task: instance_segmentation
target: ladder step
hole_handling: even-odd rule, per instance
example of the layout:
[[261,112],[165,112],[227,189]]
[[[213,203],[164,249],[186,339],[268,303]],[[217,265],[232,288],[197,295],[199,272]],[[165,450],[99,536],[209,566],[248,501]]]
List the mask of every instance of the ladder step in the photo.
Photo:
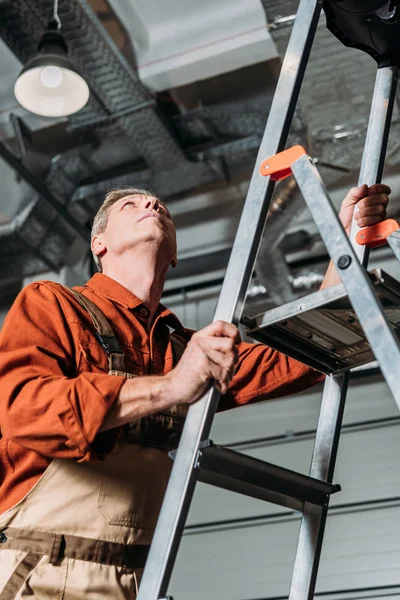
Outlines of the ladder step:
[[303,511],[304,501],[321,506],[327,506],[330,494],[340,491],[340,486],[327,483],[304,475],[237,452],[219,445],[215,445],[209,441],[207,446],[201,449],[199,457],[199,480],[209,484],[296,510]]
[[[250,318],[245,317],[241,320],[247,327],[246,334],[252,338],[276,349],[316,369],[328,374],[335,374],[373,362],[375,358],[361,326],[349,300],[343,284],[335,286],[314,293]],[[400,283],[380,269],[369,272],[377,296],[382,303],[387,317],[398,336],[400,332]]]

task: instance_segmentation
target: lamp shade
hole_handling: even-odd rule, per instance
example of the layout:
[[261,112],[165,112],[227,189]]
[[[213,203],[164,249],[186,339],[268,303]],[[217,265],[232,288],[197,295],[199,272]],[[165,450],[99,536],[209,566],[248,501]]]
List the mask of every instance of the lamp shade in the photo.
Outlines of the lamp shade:
[[87,103],[89,96],[89,88],[85,80],[80,76],[72,62],[67,55],[67,46],[61,33],[54,31],[46,31],[39,45],[41,52],[29,61],[23,68],[14,86],[14,93],[17,100],[22,106],[31,112],[41,116],[54,117],[61,117],[70,115],[78,111]]

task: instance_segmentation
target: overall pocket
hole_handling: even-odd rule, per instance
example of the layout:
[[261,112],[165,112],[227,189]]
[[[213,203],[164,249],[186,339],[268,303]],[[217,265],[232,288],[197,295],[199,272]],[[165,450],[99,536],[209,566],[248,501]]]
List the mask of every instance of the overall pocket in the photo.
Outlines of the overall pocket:
[[167,453],[159,449],[144,447],[134,444],[121,442],[118,448],[106,460],[107,468],[103,470],[103,475],[99,490],[97,506],[100,512],[108,524],[143,529],[154,529],[155,527],[170,473],[172,462]]

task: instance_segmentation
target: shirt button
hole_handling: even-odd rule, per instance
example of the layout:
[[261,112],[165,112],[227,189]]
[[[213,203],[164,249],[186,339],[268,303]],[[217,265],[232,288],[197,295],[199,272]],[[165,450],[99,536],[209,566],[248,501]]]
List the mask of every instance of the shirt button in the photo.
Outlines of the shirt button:
[[148,318],[149,314],[149,310],[147,308],[143,307],[139,310],[139,315],[143,318]]
[[5,543],[7,541],[7,537],[5,533],[4,532],[0,532],[0,543]]

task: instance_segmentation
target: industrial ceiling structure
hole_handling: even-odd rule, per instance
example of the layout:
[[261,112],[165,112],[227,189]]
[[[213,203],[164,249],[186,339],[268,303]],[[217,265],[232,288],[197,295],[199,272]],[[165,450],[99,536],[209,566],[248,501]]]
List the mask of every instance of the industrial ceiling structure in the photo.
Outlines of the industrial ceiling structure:
[[[223,276],[259,145],[297,6],[298,0],[242,0],[233,4],[226,0],[182,1],[136,0],[59,0],[59,13],[70,56],[90,87],[90,101],[81,111],[61,120],[37,117],[18,106],[12,90],[20,69],[33,56],[52,13],[53,0],[0,0],[0,170],[2,185],[0,196],[0,285],[5,299],[27,278],[90,260],[88,237],[92,219],[107,190],[120,184],[150,188],[167,203],[176,219],[180,262],[166,283],[169,292],[214,284]],[[326,30],[322,14],[289,143],[301,142],[315,159],[337,205],[349,187],[356,185],[376,68],[373,59],[359,51],[346,48]],[[319,283],[327,255],[292,180],[278,185],[257,262],[253,299],[263,296],[275,303],[291,299]],[[388,153],[386,178],[393,187],[392,216],[400,211],[400,181],[398,177],[400,158],[400,118],[396,107]]]

